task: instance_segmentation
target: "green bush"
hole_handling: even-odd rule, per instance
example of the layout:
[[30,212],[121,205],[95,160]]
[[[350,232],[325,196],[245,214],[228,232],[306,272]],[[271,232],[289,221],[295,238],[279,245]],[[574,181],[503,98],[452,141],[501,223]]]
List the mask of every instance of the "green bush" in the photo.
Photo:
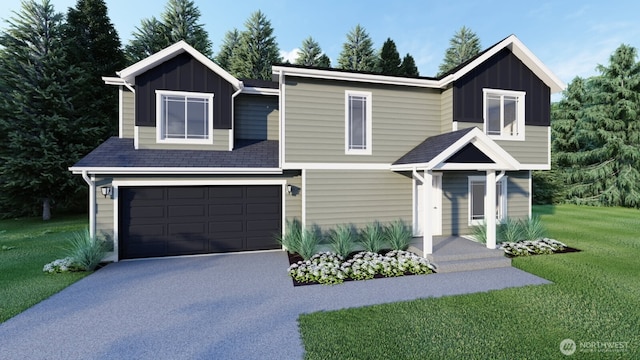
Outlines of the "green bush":
[[99,265],[106,253],[106,249],[107,247],[104,241],[100,240],[95,237],[91,237],[88,230],[77,232],[72,233],[71,237],[65,249],[69,258],[73,259],[73,261],[81,270],[88,271],[93,271]]
[[533,217],[526,219],[520,221],[522,236],[524,240],[538,240],[546,237],[547,233],[545,228],[538,216],[533,216]]
[[479,225],[472,226],[471,231],[472,229],[472,234],[476,240],[477,241],[481,243],[486,244],[487,238],[487,226],[485,221],[484,221]]
[[299,248],[297,252],[303,259],[307,260],[317,253],[318,245],[320,244],[321,238],[320,231],[318,227],[314,226],[315,227],[302,229],[300,239],[300,244]]
[[406,250],[408,247],[412,239],[412,232],[410,228],[401,220],[396,220],[386,227],[385,233],[387,241],[389,244],[392,250]]
[[302,240],[302,227],[300,222],[297,218],[292,220],[287,220],[286,223],[284,234],[279,236],[277,239],[280,244],[284,247],[291,253],[299,253]]
[[360,231],[359,238],[359,243],[363,246],[364,250],[369,252],[376,253],[382,250],[385,244],[385,235],[383,226],[379,222],[375,222],[367,225]]
[[330,241],[330,245],[334,253],[335,253],[345,258],[353,251],[354,245],[354,231],[352,227],[345,225],[339,225],[337,228],[331,231],[329,237]]
[[518,221],[510,218],[506,218],[498,227],[497,242],[517,242],[523,240],[522,229],[521,223]]

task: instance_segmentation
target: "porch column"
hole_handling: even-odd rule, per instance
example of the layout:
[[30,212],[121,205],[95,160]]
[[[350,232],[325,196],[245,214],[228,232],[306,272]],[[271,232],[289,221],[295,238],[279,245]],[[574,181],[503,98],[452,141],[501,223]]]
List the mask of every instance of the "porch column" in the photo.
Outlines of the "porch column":
[[486,170],[486,181],[485,190],[486,188],[484,207],[484,218],[487,226],[486,243],[486,247],[490,249],[496,249],[496,215],[497,211],[496,204],[496,177],[495,170]]
[[423,219],[423,255],[425,258],[428,254],[432,254],[433,249],[433,241],[431,219],[433,212],[433,200],[431,195],[433,191],[432,178],[433,178],[431,170],[425,170],[423,179],[423,197],[422,201],[423,207],[421,211]]

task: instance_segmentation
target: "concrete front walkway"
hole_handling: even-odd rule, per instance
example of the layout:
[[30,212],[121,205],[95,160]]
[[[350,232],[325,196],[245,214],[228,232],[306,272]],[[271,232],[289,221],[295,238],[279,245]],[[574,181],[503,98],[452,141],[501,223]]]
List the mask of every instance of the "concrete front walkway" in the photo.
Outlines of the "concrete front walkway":
[[301,359],[304,353],[296,319],[303,313],[417,299],[486,291],[519,286],[544,284],[548,281],[514,268],[508,268],[349,282],[334,286],[310,286],[294,287],[285,270],[288,265],[286,253],[271,252],[129,261],[112,264],[83,279],[57,294],[0,325],[0,356],[4,359]]

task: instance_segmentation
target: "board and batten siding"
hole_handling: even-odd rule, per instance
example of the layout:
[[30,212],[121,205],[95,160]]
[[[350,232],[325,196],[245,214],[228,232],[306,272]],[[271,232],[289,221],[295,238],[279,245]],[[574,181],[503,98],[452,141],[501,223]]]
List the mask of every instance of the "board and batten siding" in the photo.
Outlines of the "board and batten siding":
[[[539,126],[535,126],[525,125],[525,141],[494,140],[496,143],[522,164],[535,164],[537,165],[550,164],[549,153],[549,127]],[[458,129],[462,129],[472,127],[477,127],[484,131],[484,125],[480,123],[458,122]]]
[[[430,136],[439,134],[441,130],[440,91],[433,89],[402,87],[390,85],[365,84],[303,78],[287,78],[285,84],[285,162],[294,163],[392,163]],[[372,92],[372,155],[345,155],[345,91],[353,91]]]
[[279,101],[277,96],[252,95],[242,94],[235,99],[234,120],[234,135],[236,139],[265,140],[278,140],[279,136],[279,129],[278,125],[279,119]]
[[123,86],[122,95],[122,138],[134,138],[135,112],[135,94]]
[[[484,176],[487,174],[483,171],[474,172],[462,171],[451,171],[447,172],[443,172],[442,189],[443,198],[442,205],[442,235],[470,235],[472,230],[469,224],[468,180],[469,176]],[[529,214],[529,171],[519,171],[517,172],[508,172],[504,175],[507,177],[507,216],[514,219],[527,218]]]
[[183,150],[206,150],[229,151],[229,133],[233,130],[219,129],[213,129],[213,144],[187,144],[157,143],[156,127],[148,127],[138,126],[138,149],[160,149]]
[[412,181],[410,177],[389,171],[363,171],[306,170],[306,187],[301,191],[306,191],[306,226],[318,225],[324,230],[329,230],[341,224],[352,224],[359,228],[375,221],[386,223],[399,219],[410,225],[412,221]]
[[441,97],[441,132],[444,133],[452,131],[453,115],[453,88],[451,87],[442,92]]

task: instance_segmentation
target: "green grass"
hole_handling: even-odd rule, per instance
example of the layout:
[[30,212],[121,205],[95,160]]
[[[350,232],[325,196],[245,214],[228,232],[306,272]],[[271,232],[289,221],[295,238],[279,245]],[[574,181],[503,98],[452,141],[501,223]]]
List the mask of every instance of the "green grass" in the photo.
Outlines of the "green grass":
[[[35,218],[14,220],[0,220],[0,322],[3,322],[39,302],[58,292],[88,274],[85,272],[56,274],[45,274],[42,270],[44,265],[56,259],[64,257],[63,249],[71,234],[87,227],[87,220],[86,215],[53,219],[47,222]],[[13,249],[2,250],[4,247]]]
[[299,321],[307,359],[461,359],[465,358],[526,359],[560,359],[567,358],[559,352],[559,343],[566,338],[572,338],[580,346],[580,342],[628,342],[624,352],[577,352],[571,358],[640,358],[640,211],[634,209],[563,206],[536,206],[533,211],[540,216],[550,236],[582,250],[578,253],[535,256],[513,259],[514,266],[552,281],[554,284],[501,290],[469,295],[420,300],[353,309],[301,315]]

